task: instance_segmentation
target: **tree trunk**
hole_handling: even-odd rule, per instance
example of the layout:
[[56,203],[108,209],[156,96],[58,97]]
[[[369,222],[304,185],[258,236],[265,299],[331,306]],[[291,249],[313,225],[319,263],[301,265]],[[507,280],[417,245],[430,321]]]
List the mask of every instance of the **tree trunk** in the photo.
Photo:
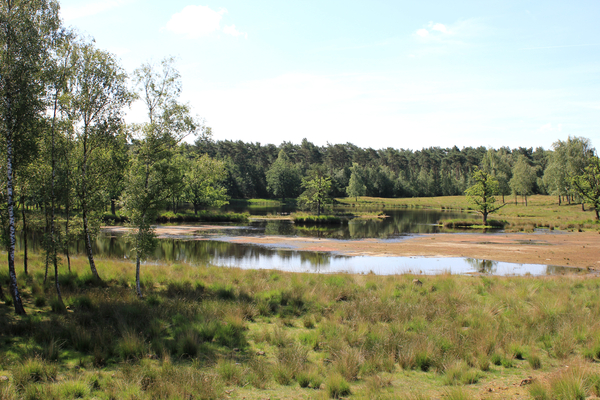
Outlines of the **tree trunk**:
[[193,203],[194,208],[194,212],[196,216],[197,214],[198,209],[198,205],[197,203]]
[[60,288],[58,266],[57,253],[55,219],[55,177],[56,173],[55,169],[55,126],[56,114],[58,106],[58,94],[56,91],[54,98],[54,106],[51,130],[51,216],[50,223],[51,245],[51,254],[54,266],[55,282],[55,286],[58,302],[61,307],[61,311],[65,311],[65,308]]
[[483,225],[486,226],[487,224],[487,218],[488,214],[487,212],[483,212],[482,214],[483,218]]
[[596,220],[600,220],[600,213],[599,213],[600,211],[598,207],[595,208]]
[[524,196],[525,206],[529,205],[527,203],[527,195]]
[[115,199],[111,199],[111,213],[112,215],[116,215],[116,204]]
[[81,193],[81,203],[83,224],[84,244],[85,242],[86,253],[88,257],[90,268],[93,276],[99,280],[101,280],[99,276],[95,265],[91,243],[91,238],[89,230],[88,221],[87,196],[87,161],[88,157],[87,142],[87,132],[88,128],[86,124],[84,128],[83,143],[83,159],[81,167],[81,182],[82,186]]
[[558,199],[558,205],[561,206],[561,197],[559,194]]
[[24,259],[23,263],[24,271],[25,275],[28,275],[28,244],[26,219],[25,208],[25,202],[23,198],[22,200],[22,207],[21,212],[22,210],[23,230],[22,228],[23,234],[23,243]]
[[136,289],[138,297],[142,298],[143,296],[141,291],[140,276],[140,259],[139,252],[136,256]]
[[585,202],[583,202],[581,203],[582,211],[586,212],[584,211],[586,211],[585,208]]
[[90,266],[91,271],[94,277],[101,280],[98,274],[95,264],[93,256],[90,233],[89,232],[87,214],[84,209],[83,211],[82,209],[83,217],[84,239],[86,251],[88,258]]
[[[17,278],[15,270],[15,261],[14,256],[16,244],[16,234],[14,208],[14,192],[13,169],[13,140],[11,127],[9,126],[6,133],[7,165],[7,198],[9,230],[8,262],[9,274],[9,279],[10,283],[9,288],[13,299],[13,303],[15,308],[15,312],[20,315],[24,315],[25,311],[19,291],[18,286]],[[8,99],[8,107],[10,110],[10,99]]]

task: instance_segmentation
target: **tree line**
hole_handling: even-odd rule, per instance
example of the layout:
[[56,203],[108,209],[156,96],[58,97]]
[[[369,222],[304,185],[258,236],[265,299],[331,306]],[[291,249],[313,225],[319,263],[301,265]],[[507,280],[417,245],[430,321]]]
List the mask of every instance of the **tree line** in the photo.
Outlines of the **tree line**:
[[301,195],[303,188],[300,184],[303,178],[310,176],[315,167],[321,168],[331,180],[331,196],[336,197],[424,197],[462,195],[473,183],[473,173],[478,166],[498,179],[498,194],[503,197],[512,195],[526,203],[527,196],[534,194],[548,194],[557,196],[558,203],[579,201],[583,198],[571,178],[582,173],[595,153],[589,139],[580,137],[570,137],[566,140],[557,140],[550,149],[521,147],[513,149],[506,147],[497,149],[481,147],[448,148],[432,147],[418,150],[387,148],[383,149],[361,148],[350,143],[318,146],[305,139],[299,144],[284,142],[279,145],[224,140],[220,141],[197,140],[192,151],[223,161],[227,175],[223,184],[232,198],[295,198]]

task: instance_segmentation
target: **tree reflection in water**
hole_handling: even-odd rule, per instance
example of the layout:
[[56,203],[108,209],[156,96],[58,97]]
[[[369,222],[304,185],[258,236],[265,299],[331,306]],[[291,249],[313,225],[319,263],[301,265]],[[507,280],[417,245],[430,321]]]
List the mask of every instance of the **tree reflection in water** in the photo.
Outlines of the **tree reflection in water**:
[[484,274],[492,274],[496,273],[497,269],[498,263],[497,261],[477,259],[469,258],[465,258],[465,261],[470,265],[478,272]]

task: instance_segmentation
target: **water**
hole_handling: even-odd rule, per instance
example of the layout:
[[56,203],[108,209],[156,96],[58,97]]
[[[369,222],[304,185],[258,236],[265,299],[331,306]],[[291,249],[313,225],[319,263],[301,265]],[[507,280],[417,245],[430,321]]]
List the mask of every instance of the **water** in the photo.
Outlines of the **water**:
[[[465,258],[395,257],[343,256],[334,253],[299,251],[288,248],[232,243],[225,237],[221,240],[212,240],[201,238],[197,240],[160,239],[154,252],[146,262],[154,264],[171,263],[183,263],[193,265],[210,265],[248,269],[271,269],[293,272],[329,273],[344,272],[364,274],[371,273],[383,275],[408,273],[428,275],[446,273],[458,274],[529,275],[561,274],[566,270],[559,267],[533,264],[517,264]],[[94,242],[94,252],[97,256],[106,258],[131,259],[130,244],[121,236],[102,235],[98,236]],[[71,244],[70,250],[74,254],[84,255],[83,241]],[[30,239],[30,250],[40,250],[39,242],[33,235]],[[18,243],[19,248],[23,242],[21,238]]]
[[[344,239],[378,238],[382,239],[397,238],[411,234],[440,233],[457,231],[440,227],[437,222],[452,219],[468,219],[481,218],[476,214],[454,211],[429,210],[417,209],[390,209],[384,211],[386,218],[354,218],[341,224],[320,226],[296,224],[290,221],[272,220],[262,220],[250,223],[248,235],[256,235],[261,234],[270,235],[313,237]],[[260,208],[257,215],[265,215],[267,208]]]
[[[354,219],[344,224],[325,227],[299,226],[289,221],[276,221],[272,220],[252,222],[246,226],[222,225],[221,229],[207,231],[192,237],[186,236],[160,239],[154,252],[148,259],[148,263],[184,263],[192,265],[210,265],[251,269],[274,269],[283,271],[329,273],[338,272],[388,274],[410,273],[419,274],[438,274],[442,273],[465,274],[477,273],[499,275],[539,275],[565,273],[558,267],[530,264],[515,264],[483,260],[458,258],[396,257],[345,256],[333,253],[298,251],[282,245],[264,246],[228,242],[231,238],[241,236],[314,236],[340,239],[378,238],[388,240],[400,240],[404,237],[420,233],[436,233],[443,230],[436,223],[441,220],[459,218],[463,219],[477,217],[466,213],[429,210],[386,210],[387,219]],[[94,255],[105,258],[132,259],[131,246],[122,235],[100,234],[93,243]],[[33,251],[40,251],[41,234],[32,232],[29,236],[29,248]],[[83,240],[70,242],[70,253],[84,255]],[[18,248],[22,248],[22,237],[17,241]],[[260,212],[267,213],[270,208],[262,207]]]

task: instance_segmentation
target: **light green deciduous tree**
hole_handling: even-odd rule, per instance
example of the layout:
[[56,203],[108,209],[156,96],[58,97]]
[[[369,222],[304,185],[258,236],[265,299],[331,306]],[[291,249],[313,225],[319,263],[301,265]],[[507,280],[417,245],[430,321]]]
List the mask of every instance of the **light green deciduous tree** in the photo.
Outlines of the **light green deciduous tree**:
[[487,225],[487,216],[505,205],[497,205],[495,195],[497,195],[499,191],[498,181],[489,173],[479,169],[476,169],[472,177],[474,184],[465,191],[468,200],[482,216],[483,225]]
[[600,220],[600,159],[596,156],[589,158],[589,163],[587,167],[585,167],[583,173],[572,178],[572,182],[575,189],[579,195],[593,206],[595,210],[596,220]]
[[333,200],[330,195],[331,187],[331,178],[327,175],[324,167],[317,165],[308,171],[308,175],[302,180],[302,187],[306,190],[299,196],[299,201],[302,206],[309,209],[316,210],[318,217],[323,212],[326,205],[332,203]]
[[140,278],[141,261],[153,250],[156,244],[153,224],[158,213],[171,197],[174,189],[183,183],[182,170],[175,165],[173,161],[176,146],[188,135],[195,135],[201,126],[190,114],[188,105],[177,102],[181,87],[179,72],[173,67],[173,59],[166,59],[162,61],[160,69],[151,64],[145,64],[134,72],[135,80],[141,98],[147,107],[149,121],[134,128],[136,137],[125,182],[125,190],[122,200],[125,214],[129,216],[130,225],[135,229],[132,237],[134,245],[133,250],[136,256],[136,289],[138,296],[142,297]]

